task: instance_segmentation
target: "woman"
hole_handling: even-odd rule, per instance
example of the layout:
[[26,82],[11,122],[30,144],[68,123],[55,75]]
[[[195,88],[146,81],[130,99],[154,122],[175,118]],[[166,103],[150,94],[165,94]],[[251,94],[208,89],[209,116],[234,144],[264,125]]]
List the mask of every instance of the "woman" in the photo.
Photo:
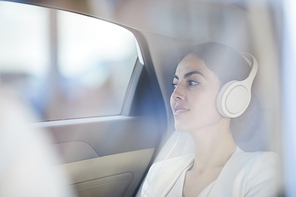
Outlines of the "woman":
[[[192,136],[194,143],[194,154],[178,157],[156,163],[151,167],[145,181],[141,192],[142,196],[228,196],[276,196],[276,185],[277,157],[275,153],[265,152],[258,152],[248,153],[241,150],[235,143],[232,136],[230,128],[231,117],[237,117],[245,110],[249,103],[250,97],[248,87],[250,88],[256,73],[256,60],[248,59],[233,49],[218,43],[206,43],[194,47],[181,61],[177,67],[173,81],[174,92],[172,93],[170,101],[175,120],[175,129],[181,132],[187,132]],[[231,91],[226,88],[226,87],[234,86]],[[225,92],[230,93],[224,97]],[[240,81],[234,83],[233,80]],[[220,102],[225,103],[221,105]]]

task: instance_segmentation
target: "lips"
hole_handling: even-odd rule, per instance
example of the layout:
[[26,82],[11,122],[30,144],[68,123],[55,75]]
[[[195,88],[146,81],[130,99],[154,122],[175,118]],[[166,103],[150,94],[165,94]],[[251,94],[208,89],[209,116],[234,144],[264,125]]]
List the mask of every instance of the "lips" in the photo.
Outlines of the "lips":
[[189,111],[190,111],[190,109],[180,106],[176,106],[175,108],[174,106],[173,114],[174,112],[174,116],[185,113]]

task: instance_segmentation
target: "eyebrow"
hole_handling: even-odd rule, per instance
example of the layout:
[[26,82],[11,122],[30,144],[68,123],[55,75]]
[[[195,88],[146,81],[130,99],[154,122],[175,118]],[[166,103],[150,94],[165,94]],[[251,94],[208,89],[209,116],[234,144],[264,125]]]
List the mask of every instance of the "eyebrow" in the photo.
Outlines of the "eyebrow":
[[[193,72],[186,73],[184,76],[184,78],[186,78],[194,74],[198,74],[204,77],[204,76],[201,72],[197,71],[191,71]],[[176,76],[173,77],[179,80],[178,76],[174,75]]]

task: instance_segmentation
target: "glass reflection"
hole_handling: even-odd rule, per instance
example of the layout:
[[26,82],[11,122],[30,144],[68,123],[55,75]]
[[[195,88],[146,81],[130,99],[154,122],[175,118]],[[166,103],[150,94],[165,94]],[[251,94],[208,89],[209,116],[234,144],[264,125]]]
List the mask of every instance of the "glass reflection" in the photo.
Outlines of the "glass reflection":
[[137,57],[136,46],[133,34],[122,27],[93,18],[62,11],[55,11],[44,8],[7,2],[0,2],[0,40],[1,44],[0,49],[1,54],[0,59],[2,85],[8,86],[30,103],[33,107],[41,120],[53,120],[86,117],[114,115],[120,114],[125,94]]

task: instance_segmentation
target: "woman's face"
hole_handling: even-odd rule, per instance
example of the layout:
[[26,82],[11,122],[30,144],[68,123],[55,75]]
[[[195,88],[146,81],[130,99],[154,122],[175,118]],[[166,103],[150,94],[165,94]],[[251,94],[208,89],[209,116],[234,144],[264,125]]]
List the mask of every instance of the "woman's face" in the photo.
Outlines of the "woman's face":
[[173,82],[175,89],[171,96],[170,102],[172,110],[174,115],[175,121],[175,129],[179,131],[183,131],[188,132],[197,130],[201,128],[216,124],[220,121],[222,117],[216,108],[216,100],[217,94],[220,89],[220,84],[219,80],[213,72],[205,65],[204,61],[198,58],[193,55],[188,55],[180,62],[176,70],[175,76]]

